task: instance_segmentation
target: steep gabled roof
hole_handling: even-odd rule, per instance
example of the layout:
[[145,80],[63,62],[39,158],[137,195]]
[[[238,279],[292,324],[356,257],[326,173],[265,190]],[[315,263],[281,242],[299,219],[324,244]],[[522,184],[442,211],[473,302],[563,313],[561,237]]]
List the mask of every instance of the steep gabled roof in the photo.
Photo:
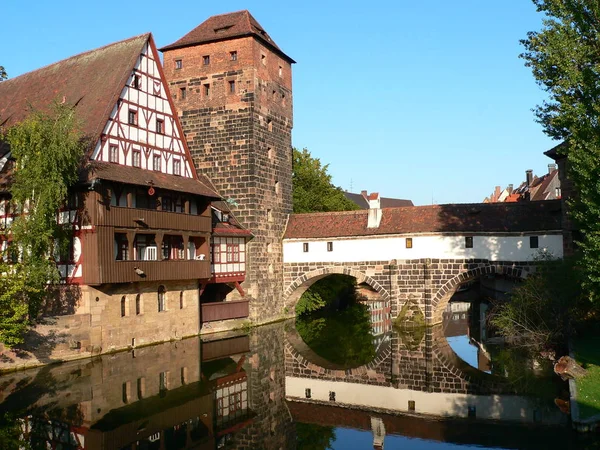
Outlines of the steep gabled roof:
[[557,200],[536,202],[500,203],[454,204],[390,208],[382,209],[382,218],[378,228],[367,228],[369,210],[321,213],[295,214],[290,216],[285,235],[285,239],[324,238],[413,233],[464,233],[561,231],[561,203]]
[[90,141],[97,142],[113,108],[144,46],[150,37],[148,33],[77,55],[0,83],[0,126],[9,127],[23,120],[30,112],[32,107],[38,109],[46,109],[54,100],[63,101],[69,105],[76,105],[77,116],[82,120],[82,132]]
[[[102,134],[105,126],[141,54],[148,43],[154,48],[151,34],[147,33],[80,54],[0,83],[0,127],[9,128],[26,118],[32,108],[44,110],[55,100],[74,107],[82,126],[81,132],[90,144],[82,164],[81,181],[88,181],[96,178],[146,186],[150,180],[154,186],[216,198],[221,198],[209,180],[199,173],[196,178],[186,178],[115,164],[109,164],[90,160],[91,153]],[[6,190],[11,182],[13,164],[10,160],[0,170],[0,191]],[[0,143],[0,156],[6,152],[8,145]]]
[[291,63],[295,62],[281,50],[255,18],[250,13],[247,9],[235,12],[212,16],[177,41],[160,49],[162,52],[179,48],[195,45],[232,39],[248,36],[252,36],[258,39]]

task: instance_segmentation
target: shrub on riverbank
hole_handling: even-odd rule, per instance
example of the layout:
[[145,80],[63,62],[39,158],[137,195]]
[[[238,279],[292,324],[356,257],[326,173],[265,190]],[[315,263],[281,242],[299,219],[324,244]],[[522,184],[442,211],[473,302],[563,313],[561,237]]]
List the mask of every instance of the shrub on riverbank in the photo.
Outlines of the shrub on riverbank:
[[577,401],[579,408],[580,418],[583,419],[600,414],[600,351],[600,334],[596,332],[596,335],[577,338],[574,343],[575,354],[577,362],[583,366],[588,372],[586,376],[577,379]]

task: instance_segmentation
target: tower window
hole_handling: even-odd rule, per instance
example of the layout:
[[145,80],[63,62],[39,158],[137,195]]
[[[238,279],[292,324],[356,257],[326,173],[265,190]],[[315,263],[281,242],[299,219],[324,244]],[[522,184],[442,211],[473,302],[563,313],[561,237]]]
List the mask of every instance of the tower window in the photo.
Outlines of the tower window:
[[275,193],[278,194],[279,194],[280,189],[279,187],[279,183],[280,182],[276,181],[274,187]]
[[121,317],[125,317],[126,315],[126,298],[124,295],[121,299]]
[[187,95],[187,91],[185,87],[181,87],[180,90],[180,99],[182,100],[186,99]]
[[162,284],[158,289],[158,311],[161,312],[166,310],[166,290],[165,288]]
[[231,51],[230,54],[230,60],[233,61],[237,61],[237,51]]
[[269,119],[267,121],[267,127],[268,131],[272,132],[273,130],[273,126],[272,121],[273,120]]
[[156,133],[161,134],[165,133],[164,132],[164,121],[160,119],[157,119],[156,122]]
[[261,63],[264,65],[266,65],[266,59],[267,59],[265,54],[261,54]]
[[269,160],[273,160],[273,150],[270,146],[267,151],[268,157]]
[[209,65],[210,63],[210,56],[208,55],[204,55],[203,58],[203,64],[205,65]]
[[530,236],[530,248],[535,249],[537,249],[539,246],[539,237],[537,236]]
[[135,110],[130,109],[128,113],[128,124],[133,125],[137,125],[137,111]]
[[465,248],[473,248],[473,237],[471,236],[466,236],[465,239]]
[[229,91],[231,94],[235,94],[236,90],[235,82],[234,80],[230,80],[229,83]]
[[267,212],[267,218],[268,222],[272,222],[273,220],[273,214],[271,209],[268,209]]
[[183,66],[182,61],[181,59],[176,59],[175,62],[175,69],[182,69]]
[[204,96],[208,98],[210,95],[210,84],[204,84],[203,86],[204,92]]
[[278,71],[279,77],[283,77],[282,76],[283,69],[281,65],[279,67],[279,73]]

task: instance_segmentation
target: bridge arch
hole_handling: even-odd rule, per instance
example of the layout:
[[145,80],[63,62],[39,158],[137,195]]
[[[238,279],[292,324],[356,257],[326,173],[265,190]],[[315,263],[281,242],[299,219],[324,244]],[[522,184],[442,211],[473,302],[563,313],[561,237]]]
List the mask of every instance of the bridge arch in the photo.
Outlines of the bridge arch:
[[432,324],[442,323],[442,315],[454,293],[459,285],[476,278],[487,275],[502,275],[517,280],[523,279],[527,276],[528,272],[526,268],[522,266],[513,264],[509,265],[497,265],[491,264],[472,268],[453,277],[440,287],[435,295],[431,297]]
[[304,292],[312,286],[317,281],[333,274],[338,274],[347,275],[353,277],[357,280],[357,284],[366,283],[381,295],[383,300],[388,301],[391,299],[389,292],[378,282],[373,278],[357,270],[342,266],[328,266],[310,271],[297,278],[289,284],[284,293],[284,305],[290,309],[295,308],[296,304]]

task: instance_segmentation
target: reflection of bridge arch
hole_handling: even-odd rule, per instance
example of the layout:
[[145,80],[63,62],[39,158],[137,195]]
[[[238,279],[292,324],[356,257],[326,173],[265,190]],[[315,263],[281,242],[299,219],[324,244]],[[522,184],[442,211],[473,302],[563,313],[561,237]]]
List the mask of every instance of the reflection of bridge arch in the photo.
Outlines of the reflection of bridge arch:
[[431,301],[433,314],[433,323],[442,323],[442,314],[446,308],[451,298],[460,284],[485,275],[502,275],[514,279],[523,279],[526,275],[523,266],[489,265],[485,265],[468,270],[455,276],[449,280],[438,289],[436,294],[433,296]]
[[382,367],[380,367],[390,360],[391,352],[391,347],[390,338],[381,344],[374,359],[368,363],[355,368],[346,368],[330,362],[316,354],[302,339],[298,332],[293,328],[286,331],[285,348],[287,364],[291,363],[304,374],[311,373],[320,377],[351,380],[360,381],[358,380],[366,381],[376,384],[381,384],[386,382],[386,377],[389,370]]
[[373,278],[357,270],[339,265],[336,266],[327,266],[310,271],[295,279],[286,289],[284,295],[284,299],[285,305],[289,308],[294,307],[304,292],[312,286],[317,281],[333,274],[340,274],[353,277],[357,280],[357,284],[366,283],[381,295],[383,300],[390,301],[390,295],[386,289],[378,282]]

